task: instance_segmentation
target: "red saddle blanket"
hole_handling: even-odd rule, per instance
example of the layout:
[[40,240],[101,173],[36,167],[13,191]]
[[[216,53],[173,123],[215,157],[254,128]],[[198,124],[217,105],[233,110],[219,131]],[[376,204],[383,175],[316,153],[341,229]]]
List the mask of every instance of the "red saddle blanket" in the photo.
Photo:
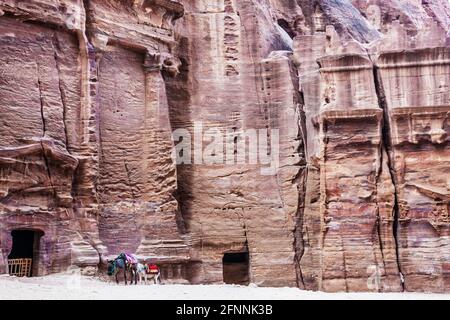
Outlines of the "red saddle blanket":
[[151,264],[149,266],[148,264],[147,273],[150,274],[155,274],[159,273],[159,267],[157,265]]

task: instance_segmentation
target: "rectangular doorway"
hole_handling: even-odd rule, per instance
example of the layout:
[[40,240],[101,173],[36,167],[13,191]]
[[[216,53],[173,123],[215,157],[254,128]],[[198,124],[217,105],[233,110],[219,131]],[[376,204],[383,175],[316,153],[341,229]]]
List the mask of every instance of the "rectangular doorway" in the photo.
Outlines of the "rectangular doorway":
[[33,274],[33,268],[35,264],[37,267],[39,241],[41,234],[38,232],[30,230],[13,230],[11,233],[13,242],[12,249],[8,257],[8,271],[10,275],[22,277],[25,276],[30,278]]
[[248,252],[234,252],[230,253],[225,253],[223,257],[223,281],[228,284],[248,285],[250,281],[249,272],[249,256]]

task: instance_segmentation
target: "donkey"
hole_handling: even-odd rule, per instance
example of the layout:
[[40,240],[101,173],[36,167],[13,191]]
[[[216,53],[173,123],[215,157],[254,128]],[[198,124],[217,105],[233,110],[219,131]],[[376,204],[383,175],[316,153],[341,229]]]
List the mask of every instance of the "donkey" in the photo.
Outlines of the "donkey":
[[136,270],[137,274],[139,277],[139,282],[142,282],[142,279],[144,279],[144,282],[147,286],[147,279],[149,276],[151,280],[152,278],[155,284],[160,284],[160,271],[158,267],[157,272],[154,272],[153,269],[151,270],[149,265],[146,263],[143,264],[139,263],[136,266]]
[[127,271],[129,271],[131,276],[131,285],[134,279],[136,285],[137,283],[138,274],[137,271],[137,262],[129,258],[129,255],[121,253],[116,259],[112,260],[108,260],[108,264],[107,273],[110,276],[115,275],[116,283],[119,284],[118,275],[121,270],[123,270],[125,285],[127,285]]

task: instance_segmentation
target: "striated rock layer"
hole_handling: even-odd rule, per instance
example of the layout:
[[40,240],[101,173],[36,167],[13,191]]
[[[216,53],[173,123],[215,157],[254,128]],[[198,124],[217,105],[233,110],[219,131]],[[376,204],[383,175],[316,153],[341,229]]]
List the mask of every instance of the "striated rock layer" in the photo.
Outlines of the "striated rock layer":
[[[84,0],[0,0],[0,272],[7,273],[8,256],[16,245],[12,230],[34,230],[33,275],[43,275],[76,266],[92,273],[123,250],[162,265],[164,281],[186,283],[254,283],[266,286],[296,286],[303,289],[331,291],[421,291],[450,292],[450,155],[448,146],[450,101],[450,3],[445,0],[416,1],[406,0],[184,0]],[[180,135],[194,139],[180,155],[184,163],[173,157],[185,141]],[[209,143],[223,137],[226,143],[213,150]],[[250,147],[254,137],[258,150]]]

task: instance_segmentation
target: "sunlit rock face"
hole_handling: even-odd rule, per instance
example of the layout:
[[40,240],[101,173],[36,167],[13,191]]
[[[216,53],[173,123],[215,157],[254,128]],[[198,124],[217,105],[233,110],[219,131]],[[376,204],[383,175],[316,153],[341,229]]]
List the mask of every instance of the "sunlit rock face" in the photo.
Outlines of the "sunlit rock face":
[[[389,2],[383,7],[381,2],[353,2],[361,14],[358,23],[335,24],[308,34],[298,35],[294,40],[294,56],[299,72],[300,89],[303,93],[306,131],[307,169],[305,208],[303,216],[303,237],[310,240],[299,263],[306,287],[331,291],[372,289],[386,291],[448,291],[448,194],[447,183],[449,178],[447,146],[449,99],[448,20],[436,17],[450,9],[447,2],[424,5],[413,3]],[[368,23],[369,29],[375,28],[378,33],[374,38],[367,37],[374,32],[365,32],[362,39],[357,27]],[[334,19],[324,3],[315,8],[327,19]],[[391,19],[395,11],[399,18]]]
[[398,241],[399,263],[405,278],[405,289],[409,290],[448,291],[449,281],[449,226],[449,164],[450,158],[448,146],[448,116],[450,101],[450,51],[444,30],[432,26],[414,40],[405,39],[406,32],[399,27],[400,43],[407,43],[406,50],[388,46],[381,46],[377,59],[377,75],[384,106],[391,165],[396,191],[398,222],[397,233]]
[[[369,276],[374,273],[379,274],[377,285],[389,285],[391,290],[399,290],[400,286],[393,229],[394,188],[390,175],[386,150],[383,141],[383,109],[379,106],[373,70],[374,66],[368,54],[358,48],[350,48],[344,53],[339,52],[340,44],[335,33],[330,36],[335,46],[326,49],[326,36],[300,36],[296,42],[297,57],[307,56],[304,62],[300,62],[300,72],[311,74],[300,80],[304,91],[309,154],[306,200],[303,222],[303,236],[311,240],[306,246],[300,264],[307,288],[331,291],[355,290],[366,290]],[[311,44],[321,46],[323,51],[311,51]],[[317,61],[319,65],[311,64],[311,60]]]
[[2,1],[1,33],[2,85],[1,191],[2,271],[6,271],[5,262],[13,244],[11,229],[32,229],[42,234],[33,255],[39,266],[38,274],[60,271],[74,265],[87,269],[97,268],[102,261],[123,251],[133,252],[144,258],[153,258],[163,266],[163,274],[175,280],[186,281],[186,264],[189,259],[189,250],[180,228],[178,204],[173,195],[177,187],[176,170],[171,154],[173,144],[164,82],[161,72],[175,74],[176,60],[170,53],[176,42],[172,28],[174,21],[183,14],[183,5],[174,1],[145,1],[137,2],[97,1]]
[[[67,2],[63,10],[57,3],[1,1],[2,15],[0,19],[1,65],[1,162],[1,235],[2,271],[7,273],[6,260],[12,246],[11,229],[31,229],[43,232],[44,236],[37,240],[39,249],[34,250],[39,264],[36,273],[43,274],[65,270],[69,265],[96,266],[99,261],[97,249],[102,248],[98,236],[95,184],[96,171],[94,165],[97,153],[95,148],[94,121],[90,121],[91,107],[84,95],[87,83],[86,70],[87,43],[81,35],[84,31],[80,23],[69,30],[66,24],[71,12],[82,12],[78,4]],[[44,7],[48,10],[43,24],[24,23],[16,17],[28,17],[31,21],[43,18],[39,11]]]
[[[105,260],[125,250],[161,265],[165,282],[192,283],[250,282],[265,286],[293,286],[311,290],[338,291],[450,291],[449,186],[448,115],[450,108],[450,4],[445,0],[414,1],[354,0],[291,1],[287,0],[150,0],[28,1],[2,0],[0,10],[0,271],[6,273],[8,256],[14,246],[13,230],[35,230],[33,275],[43,275],[76,266],[89,273],[104,268]],[[192,136],[191,161],[180,163],[173,156],[180,132]],[[258,147],[265,146],[265,157],[250,148],[253,133]],[[210,142],[223,139],[222,147],[210,149]]]

